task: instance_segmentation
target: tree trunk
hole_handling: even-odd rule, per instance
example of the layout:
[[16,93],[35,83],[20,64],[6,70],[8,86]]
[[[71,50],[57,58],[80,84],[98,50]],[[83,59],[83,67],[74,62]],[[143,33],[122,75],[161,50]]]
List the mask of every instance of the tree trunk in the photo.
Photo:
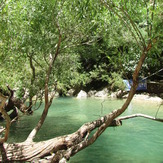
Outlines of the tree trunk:
[[[7,87],[10,92],[10,94],[8,98],[8,102],[3,106],[5,111],[8,112],[12,110],[14,111],[8,116],[12,119],[11,120],[16,118],[17,116],[18,118],[18,108],[21,112],[30,114],[33,112],[29,112],[29,107],[27,107],[24,103],[24,101],[14,97],[14,90],[12,90],[8,85]],[[3,119],[2,114],[0,114],[0,119],[3,120],[4,118]],[[1,93],[1,97],[3,96]]]
[[[99,119],[92,122],[86,123],[80,127],[77,131],[71,134],[54,138],[46,141],[36,142],[26,142],[10,144],[5,143],[3,146],[3,154],[5,153],[4,157],[8,162],[11,161],[28,161],[30,162],[35,160],[41,160],[45,162],[59,162],[63,157],[67,160],[81,150],[86,147],[88,142],[89,142],[89,136],[93,130],[94,131],[97,127],[98,128],[107,122],[113,113],[109,113],[111,114],[104,116]],[[163,119],[157,119],[146,115],[140,114],[136,114],[134,115],[118,118],[117,120],[113,120],[109,127],[121,126],[122,124],[122,120],[129,119],[129,118],[142,117],[150,119],[157,121],[163,122]],[[1,157],[0,155],[0,161],[2,161],[2,155]],[[54,153],[55,155],[51,154]],[[2,154],[2,149],[1,152]]]
[[[31,161],[38,158],[40,159],[46,156],[51,155],[51,153],[55,153],[58,151],[66,150],[72,148],[74,151],[74,153],[72,150],[72,154],[76,153],[75,152],[75,149],[80,143],[88,139],[88,135],[95,129],[102,125],[102,124],[106,122],[109,117],[110,116],[104,116],[99,119],[89,123],[87,123],[81,126],[77,131],[73,133],[68,135],[62,136],[45,141],[39,142],[26,142],[10,144],[4,144],[4,148],[6,152],[6,156],[8,161]],[[118,120],[114,120],[110,126],[112,127],[119,126],[123,123],[122,122]],[[2,161],[2,157],[0,157],[0,161]]]

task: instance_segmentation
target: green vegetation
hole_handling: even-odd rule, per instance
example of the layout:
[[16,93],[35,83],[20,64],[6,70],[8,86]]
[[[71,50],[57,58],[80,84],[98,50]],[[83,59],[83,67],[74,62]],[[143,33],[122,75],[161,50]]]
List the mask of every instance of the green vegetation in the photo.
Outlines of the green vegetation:
[[[148,76],[162,68],[163,38],[163,10],[162,12],[163,2],[160,0],[140,1],[140,2],[132,0],[127,1],[123,0],[101,0],[97,1],[93,0],[71,0],[67,1],[59,0],[40,0],[36,1],[28,0],[19,1],[15,0],[1,0],[0,5],[0,91],[4,94],[9,90],[9,99],[5,106],[6,98],[1,94],[2,101],[0,104],[0,118],[6,119],[6,127],[1,129],[0,145],[2,156],[1,160],[5,162],[12,160],[22,161],[31,160],[37,158],[41,159],[48,155],[52,162],[58,162],[63,159],[67,160],[81,150],[94,143],[99,136],[103,133],[108,126],[119,126],[126,117],[119,119],[115,119],[124,112],[129,105],[136,91],[138,83],[138,77],[143,77]],[[87,91],[107,87],[112,91],[120,89],[124,89],[122,78],[133,78],[133,84],[127,98],[122,107],[97,120],[83,125],[78,131],[73,134],[48,140],[44,142],[33,142],[33,139],[44,123],[56,91],[63,96],[72,88],[77,92],[83,88]],[[44,97],[44,109],[38,123],[23,143],[14,145],[10,144],[11,148],[6,147],[3,143],[7,140],[12,117],[17,118],[18,112],[18,108],[21,112],[31,114],[33,107],[39,101],[41,103]],[[139,114],[139,116],[162,122],[162,119],[153,118],[145,115]],[[12,110],[14,111],[9,115],[5,112]],[[89,134],[96,128],[98,128],[93,134]],[[136,117],[131,115],[130,118]],[[51,153],[55,153],[54,157]]]
[[[31,98],[36,95],[41,95],[40,91],[44,88],[44,80],[48,65],[51,57],[55,52],[58,39],[59,31],[60,30],[62,37],[61,45],[58,57],[53,67],[53,71],[49,85],[53,91],[57,82],[60,93],[64,95],[68,89],[73,88],[78,89],[83,87],[87,88],[92,87],[96,89],[96,83],[100,82],[102,87],[107,85],[111,88],[114,84],[116,88],[122,88],[121,82],[119,83],[111,78],[116,78],[114,74],[119,74],[119,77],[126,78],[131,78],[132,74],[141,52],[140,44],[142,43],[139,37],[143,37],[145,42],[157,38],[157,41],[148,56],[144,65],[141,75],[146,76],[160,69],[163,61],[162,54],[162,48],[163,44],[162,39],[163,35],[162,24],[162,1],[156,1],[154,5],[151,1],[134,2],[116,1],[111,10],[100,4],[103,2],[87,1],[73,1],[68,2],[56,1],[45,1],[40,0],[36,2],[30,1],[14,1],[2,1],[0,11],[1,15],[0,20],[0,60],[1,70],[0,81],[1,89],[6,90],[6,82],[12,87],[17,89],[17,95],[21,97],[24,90],[28,90]],[[136,27],[141,31],[141,35],[135,36],[135,32],[131,31],[133,27],[129,23],[135,23]],[[131,17],[133,22],[124,22],[128,15]]]

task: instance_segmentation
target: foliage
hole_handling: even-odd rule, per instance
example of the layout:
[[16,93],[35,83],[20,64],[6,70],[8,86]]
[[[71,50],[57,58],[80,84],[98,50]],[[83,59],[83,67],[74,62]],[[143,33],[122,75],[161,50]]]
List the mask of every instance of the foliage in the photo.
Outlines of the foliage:
[[[141,53],[139,46],[142,42],[141,37],[147,42],[157,37],[158,40],[148,56],[144,65],[144,69],[141,73],[142,76],[147,76],[147,74],[152,73],[160,68],[162,64],[162,38],[163,34],[162,27],[162,8],[163,2],[157,1],[153,9],[152,1],[143,1],[139,2],[131,1],[106,1],[111,8],[109,10],[97,1],[92,0],[74,1],[76,0],[68,1],[45,1],[41,0],[37,1],[18,1],[14,0],[12,1],[2,1],[0,9],[0,61],[1,69],[0,84],[2,89],[6,89],[6,82],[12,87],[18,89],[17,94],[20,98],[26,90],[31,98],[36,95],[41,95],[44,88],[45,80],[45,75],[52,55],[55,54],[56,46],[58,39],[59,29],[62,35],[62,40],[59,55],[54,65],[51,76],[49,85],[52,91],[55,89],[56,81],[60,86],[61,92],[65,92],[72,87],[77,88],[88,85],[94,81],[113,83],[109,80],[116,78],[113,73],[123,77],[131,78],[136,63]],[[136,24],[135,28],[138,28],[141,34],[137,35],[132,24]],[[133,20],[128,19],[128,14]]]
[[124,90],[125,88],[125,86],[122,78],[121,75],[114,72],[110,74],[112,75],[110,76],[112,77],[108,78],[108,81],[110,85],[110,89],[113,91],[118,90],[116,89],[120,90]]
[[[53,100],[53,96],[49,97],[50,93],[57,91],[61,94],[66,94],[67,89],[73,87],[77,89],[80,87],[87,86],[95,81],[108,83],[111,90],[124,89],[122,77],[126,76],[130,78],[133,70],[133,84],[127,100],[121,108],[113,111],[109,114],[93,122],[85,124],[87,127],[91,126],[91,131],[98,128],[91,136],[88,128],[87,131],[85,126],[77,131],[74,136],[75,142],[71,134],[70,139],[67,137],[60,137],[62,140],[58,142],[58,137],[52,144],[53,138],[47,143],[58,147],[47,148],[46,141],[41,144],[40,150],[36,154],[29,157],[20,152],[15,155],[13,148],[9,151],[11,159],[30,160],[38,155],[42,157],[56,151],[54,157],[52,156],[52,161],[57,162],[65,155],[67,160],[79,151],[94,143],[96,139],[100,136],[111,123],[119,124],[123,123],[113,121],[126,110],[135,94],[138,83],[137,81],[141,67],[148,52],[152,48],[154,43],[162,39],[162,31],[161,27],[162,22],[161,1],[142,1],[140,2],[132,0],[128,1],[112,0],[91,1],[85,0],[81,1],[77,0],[68,1],[56,0],[51,0],[45,1],[41,0],[35,1],[29,0],[19,1],[15,0],[11,1],[9,0],[0,2],[0,57],[1,71],[0,82],[2,89],[5,88],[5,82],[9,83],[13,87],[19,89],[17,95],[22,98],[27,92],[29,100],[29,109],[33,106],[33,97],[39,98],[41,102],[44,94],[45,103],[44,110],[37,125],[29,135],[25,144],[35,150],[34,144],[33,139],[42,126],[45,120]],[[148,58],[145,67],[145,71],[141,71],[142,75],[146,75],[149,70],[154,67],[158,68],[162,64],[157,62],[162,53],[162,43],[156,43]],[[24,151],[24,143],[13,146],[16,150]],[[6,152],[2,152],[4,157],[8,162]],[[6,134],[10,128],[6,125]],[[1,106],[1,113],[3,113],[3,106]],[[34,152],[25,152],[29,155]],[[148,62],[153,63],[148,67]],[[6,123],[10,126],[10,120]],[[4,146],[4,150],[10,149]],[[13,158],[10,153],[14,153]],[[28,145],[32,143],[32,147]]]

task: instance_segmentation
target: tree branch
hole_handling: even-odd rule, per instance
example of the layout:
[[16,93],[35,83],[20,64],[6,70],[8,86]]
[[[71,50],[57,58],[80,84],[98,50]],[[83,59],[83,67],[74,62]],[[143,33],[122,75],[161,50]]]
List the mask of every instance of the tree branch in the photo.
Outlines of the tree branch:
[[154,13],[155,8],[156,0],[152,0],[153,2],[152,6],[152,10],[153,10],[151,14],[151,18],[150,29],[149,28],[150,32],[149,30],[150,34],[150,41],[152,36],[153,25]]
[[[89,144],[89,139],[90,133],[104,124],[111,118],[112,113],[109,114],[102,117],[97,120],[83,124],[77,131],[71,134],[54,138],[49,140],[38,142],[27,142],[11,144],[5,144],[6,155],[8,160],[31,161],[37,158],[38,159],[43,158],[48,156],[48,161],[51,162],[58,162],[61,160],[69,160],[71,156],[75,155],[77,153],[88,146]],[[112,121],[110,125],[107,127],[121,126],[122,124],[122,120],[123,120],[136,117],[144,117],[149,119],[158,121],[163,122],[163,120],[156,119],[150,116],[141,114],[134,114],[134,115],[122,117]],[[54,155],[50,154],[54,153]],[[1,157],[0,160],[1,162]]]
[[[146,45],[144,46],[143,44],[143,48],[141,56],[137,65],[134,72],[133,73],[133,84],[131,88],[128,96],[125,102],[121,108],[117,110],[116,110],[109,114],[105,116],[106,121],[99,126],[97,130],[92,136],[91,138],[87,139],[82,142],[79,142],[82,144],[76,144],[80,146],[76,148],[77,152],[81,150],[94,143],[97,139],[106,129],[112,122],[112,121],[120,115],[126,110],[129,105],[131,101],[132,100],[137,88],[138,84],[138,79],[139,73],[146,57],[148,52],[152,47],[152,42],[150,42],[146,47]],[[54,156],[53,161],[54,162],[56,162],[58,155],[62,158],[64,158],[64,153],[65,151],[61,152],[58,153],[60,154]],[[72,152],[68,152],[69,157],[67,157],[67,153],[66,152],[65,156],[67,160],[68,160],[70,156],[71,158]],[[104,4],[105,5],[107,4],[101,0]],[[112,10],[112,7],[111,9],[109,5],[109,9]],[[106,7],[108,7],[107,5]],[[143,40],[142,41],[143,43]]]
[[52,57],[51,61],[50,62],[46,75],[45,84],[45,103],[44,110],[39,121],[37,125],[31,132],[27,138],[26,141],[32,142],[35,137],[35,136],[40,129],[43,124],[48,113],[48,110],[52,102],[52,100],[54,96],[53,95],[49,101],[48,93],[49,95],[48,83],[49,85],[50,76],[52,69],[52,68],[57,57],[58,56],[61,43],[62,37],[60,29],[58,23],[57,26],[59,33],[59,37],[55,53],[54,54]]
[[163,122],[163,119],[157,118],[147,115],[139,113],[131,115],[127,116],[124,116],[117,119],[118,120],[120,121],[133,118],[140,117],[146,118],[152,120],[160,122]]

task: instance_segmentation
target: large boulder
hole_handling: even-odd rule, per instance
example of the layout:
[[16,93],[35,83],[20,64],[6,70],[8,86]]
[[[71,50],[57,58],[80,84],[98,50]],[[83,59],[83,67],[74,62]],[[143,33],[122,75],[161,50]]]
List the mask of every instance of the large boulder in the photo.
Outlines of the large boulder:
[[97,92],[96,94],[95,92],[95,97],[104,98],[108,97],[108,92],[107,88],[106,88],[102,90]]
[[83,98],[87,98],[88,95],[87,94],[85,91],[82,90],[78,93],[77,97],[78,99]]

